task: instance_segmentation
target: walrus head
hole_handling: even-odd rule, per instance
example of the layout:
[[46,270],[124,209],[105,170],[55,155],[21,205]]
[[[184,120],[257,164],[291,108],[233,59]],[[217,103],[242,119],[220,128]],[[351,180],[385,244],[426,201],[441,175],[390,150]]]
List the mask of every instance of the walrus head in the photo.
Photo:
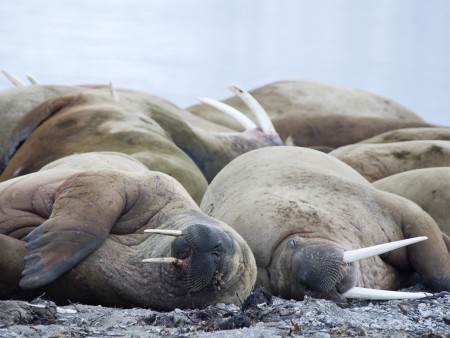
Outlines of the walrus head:
[[285,279],[276,279],[270,282],[279,284],[273,286],[283,295],[289,295],[294,298],[301,299],[306,295],[316,298],[328,299],[336,302],[345,303],[347,298],[379,299],[417,298],[424,297],[426,293],[409,293],[392,291],[368,289],[356,287],[356,266],[352,263],[362,259],[378,255],[407,245],[426,240],[427,237],[417,237],[360,249],[346,251],[331,242],[326,242],[322,239],[317,240],[294,235],[289,237],[279,246],[274,254],[273,264],[269,267],[269,271],[278,269],[284,272]]
[[[230,263],[224,262],[236,253],[235,245],[231,238],[223,231],[201,224],[195,224],[182,231],[172,233],[179,236],[172,242],[171,249],[172,258],[165,261],[171,263],[180,271],[182,278],[182,284],[189,293],[200,291],[206,287],[216,286],[219,288],[224,283],[221,276],[228,275]],[[159,262],[159,260],[146,259],[145,262]],[[146,230],[148,233],[153,231]],[[164,260],[160,261],[164,263]]]

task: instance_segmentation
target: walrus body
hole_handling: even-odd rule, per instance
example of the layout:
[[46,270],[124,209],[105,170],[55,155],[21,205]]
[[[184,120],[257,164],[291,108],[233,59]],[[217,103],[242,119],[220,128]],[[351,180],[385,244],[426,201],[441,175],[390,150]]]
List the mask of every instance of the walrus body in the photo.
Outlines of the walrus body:
[[[407,284],[408,279],[417,272],[430,287],[437,290],[450,290],[450,257],[442,234],[433,219],[415,204],[403,198],[376,189],[352,168],[331,156],[310,149],[295,147],[272,147],[252,151],[234,160],[221,171],[211,183],[201,203],[201,208],[209,215],[225,222],[235,228],[249,244],[255,256],[258,268],[257,285],[262,285],[274,293],[287,298],[301,299],[307,294],[333,299],[340,299],[345,291],[354,286],[389,289],[396,289]],[[415,236],[428,236],[428,240],[390,253],[347,265],[342,262],[343,251]]]
[[389,143],[410,141],[427,140],[437,140],[450,141],[450,128],[440,127],[430,127],[426,128],[411,128],[399,129],[383,133],[365,140],[364,140],[359,143]]
[[[63,86],[28,86],[26,87],[18,87],[11,89],[0,91],[0,115],[1,119],[0,128],[0,155],[5,153],[9,143],[10,142],[11,132],[19,119],[27,112],[41,103],[53,97],[74,92],[80,92],[83,90],[77,87]],[[3,159],[0,157],[0,172],[3,171],[4,167]]]
[[[218,302],[237,303],[249,294],[256,278],[256,268],[253,256],[246,242],[230,227],[204,214],[181,185],[176,180],[165,174],[151,171],[133,158],[123,154],[110,153],[88,153],[70,156],[49,165],[41,171],[16,178],[0,183],[0,292],[0,298],[31,298],[42,294],[64,304],[68,301],[115,306],[136,306],[166,309],[207,305]],[[144,234],[144,229],[179,229],[183,233],[174,240],[166,236]],[[179,260],[180,264],[168,264],[143,263],[143,258],[171,256]]]
[[435,167],[443,167],[450,166],[450,141],[432,140],[420,140],[416,141],[410,141],[387,143],[359,143],[341,147],[328,153],[349,165],[371,182],[399,173],[416,169]]
[[262,146],[283,144],[277,135],[266,136],[259,130],[248,131],[240,133],[220,133],[207,131],[189,124],[187,121],[199,123],[199,118],[179,109],[160,98],[135,92],[120,91],[118,98],[112,96],[108,91],[96,89],[85,89],[84,91],[55,97],[44,102],[22,116],[13,129],[4,157],[5,169],[1,175],[0,180],[5,180],[39,170],[43,166],[55,160],[76,153],[106,151],[114,151],[130,155],[152,170],[166,173],[178,180],[198,203],[207,187],[207,182],[229,161],[244,152]]
[[413,170],[393,175],[377,181],[373,183],[376,188],[402,196],[416,203],[430,215],[440,227],[441,231],[450,236],[450,167],[442,167],[438,168],[429,168]]
[[[387,131],[400,128],[419,127],[426,127],[430,126],[414,113],[398,104],[387,99],[367,92],[325,84],[307,81],[280,81],[249,91],[264,108],[268,113],[278,133],[283,140],[291,139],[295,145],[307,147],[322,147],[335,148],[347,144],[351,144]],[[221,125],[237,130],[241,128],[235,121],[215,110],[205,105],[196,105],[186,109],[199,116]],[[243,112],[248,114],[250,110],[235,98],[229,98],[222,101],[234,107]]]

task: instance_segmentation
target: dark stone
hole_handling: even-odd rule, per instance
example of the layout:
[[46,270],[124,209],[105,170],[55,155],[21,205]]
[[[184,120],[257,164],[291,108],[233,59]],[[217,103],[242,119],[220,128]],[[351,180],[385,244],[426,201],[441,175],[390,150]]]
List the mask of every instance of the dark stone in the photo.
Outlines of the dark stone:
[[268,306],[272,305],[273,301],[273,296],[264,288],[258,288],[250,294],[244,302],[241,307],[242,311],[245,311],[252,308],[256,308],[258,304],[266,303]]

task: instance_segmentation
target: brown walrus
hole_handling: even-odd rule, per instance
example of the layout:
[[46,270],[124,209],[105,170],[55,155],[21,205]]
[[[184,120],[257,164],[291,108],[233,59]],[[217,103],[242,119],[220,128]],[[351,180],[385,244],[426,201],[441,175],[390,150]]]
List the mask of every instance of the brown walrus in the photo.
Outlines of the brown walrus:
[[[200,124],[199,119],[188,112],[179,109],[165,101],[149,94],[123,90],[118,91],[118,95],[111,95],[110,90],[87,89],[55,97],[45,101],[21,117],[16,123],[3,156],[5,168],[0,176],[0,180],[5,180],[39,170],[43,166],[57,159],[76,153],[99,151],[115,151],[130,155],[152,170],[166,173],[177,179],[199,203],[208,183],[222,167],[232,159],[249,150],[264,146],[282,144],[281,138],[273,131],[267,132],[257,127],[243,132],[224,133],[207,130],[192,125],[193,121]],[[36,86],[29,86],[32,98],[36,93]],[[19,88],[25,98],[24,88]]]
[[344,162],[352,167],[368,180],[372,182],[398,173],[416,169],[434,167],[443,167],[450,166],[450,141],[432,140],[419,140],[415,141],[410,141],[387,143],[358,143],[341,147],[330,152],[329,154]]
[[450,128],[446,127],[437,127],[433,128],[427,127],[429,128],[411,128],[399,129],[386,132],[362,141],[359,143],[384,143],[403,142],[407,141],[430,140],[441,140],[450,141]]
[[[49,165],[41,171],[16,178],[0,183],[0,298],[30,298],[43,294],[60,303],[77,302],[115,306],[136,306],[167,310],[182,307],[204,306],[218,302],[238,303],[249,294],[256,278],[256,267],[253,256],[246,242],[229,226],[204,214],[181,185],[176,180],[165,174],[151,171],[132,157],[123,154],[110,152],[106,153],[86,153],[69,156]],[[167,229],[177,229],[176,238],[165,236],[144,234],[145,229]],[[143,259],[172,256],[170,264],[144,263]]]
[[[443,234],[431,217],[411,201],[375,188],[351,167],[331,156],[311,149],[296,147],[270,147],[252,151],[232,161],[212,181],[201,203],[201,208],[209,215],[225,222],[237,230],[249,244],[255,257],[258,268],[257,285],[262,285],[272,292],[286,298],[303,299],[305,294],[337,300],[352,296],[350,292],[354,286],[394,290],[406,285],[416,273],[433,290],[450,290],[450,239]],[[427,236],[428,240],[358,262],[348,263],[345,250],[354,249],[418,236]]]
[[402,196],[416,203],[430,215],[440,227],[441,231],[450,236],[450,167],[438,167],[436,168],[429,168],[412,170],[386,177],[373,183],[376,188]]
[[[293,143],[298,146],[335,148],[344,145],[354,143],[389,130],[413,127],[427,127],[431,126],[414,113],[391,100],[363,91],[309,81],[281,81],[266,85],[249,92],[266,110],[282,140],[292,139]],[[227,116],[205,105],[196,105],[186,109],[201,117],[236,130],[240,130],[241,126]],[[235,97],[223,100],[223,102],[238,109],[253,119],[249,109]]]

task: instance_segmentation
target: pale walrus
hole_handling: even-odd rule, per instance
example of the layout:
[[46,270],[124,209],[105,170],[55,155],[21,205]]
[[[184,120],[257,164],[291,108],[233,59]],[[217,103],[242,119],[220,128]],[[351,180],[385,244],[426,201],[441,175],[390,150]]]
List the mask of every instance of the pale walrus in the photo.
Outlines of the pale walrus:
[[415,202],[431,216],[439,226],[444,233],[450,236],[450,167],[440,167],[436,168],[427,168],[408,171],[384,178],[373,183],[376,188],[393,193],[404,197]]
[[[115,306],[136,306],[167,310],[182,307],[203,306],[219,302],[239,304],[250,292],[256,278],[256,265],[249,247],[237,232],[225,224],[204,214],[181,185],[176,180],[165,174],[151,171],[130,156],[112,152],[79,154],[67,157],[49,165],[41,171],[9,180],[0,184],[0,298],[32,298],[45,292],[46,296],[60,303],[77,302]],[[162,231],[168,227],[178,230],[173,233],[177,238],[144,233],[145,228]],[[163,257],[172,264],[147,263],[142,261],[154,257]]]
[[[389,130],[413,127],[427,127],[431,126],[411,111],[388,99],[363,91],[309,81],[281,81],[266,85],[249,92],[266,110],[282,140],[292,139],[293,143],[298,146],[335,148],[340,146],[357,142]],[[205,105],[196,105],[188,108],[192,113],[218,124],[239,130],[240,125],[228,117]],[[223,100],[223,102],[238,109],[253,119],[251,112],[244,104],[234,97]]]
[[[118,91],[118,95],[112,95],[108,90],[86,90],[59,96],[45,101],[21,117],[16,123],[3,156],[3,162],[6,166],[0,178],[4,180],[36,171],[45,165],[57,159],[76,153],[99,151],[115,151],[130,155],[141,162],[150,169],[171,175],[182,184],[196,201],[200,202],[207,185],[219,170],[232,159],[249,150],[264,146],[283,144],[274,130],[265,130],[255,126],[242,132],[225,133],[206,130],[190,124],[194,122],[200,124],[199,119],[188,112],[181,110],[159,98],[148,94],[124,90]],[[36,85],[29,91],[35,96]]]
[[[255,257],[258,268],[257,285],[262,285],[272,292],[286,298],[303,299],[305,294],[337,300],[352,296],[352,287],[377,288],[395,290],[407,284],[417,271],[422,280],[433,290],[450,290],[450,257],[447,246],[450,246],[450,239],[444,236],[432,218],[411,201],[375,188],[352,168],[331,156],[311,149],[296,147],[271,147],[252,151],[232,161],[212,181],[201,203],[201,208],[209,215],[225,222],[237,230],[249,244]],[[427,236],[428,240],[358,262],[350,263],[344,251],[381,243],[411,238],[416,236]]]
[[341,147],[330,152],[329,154],[344,162],[352,167],[368,180],[371,182],[402,172],[417,169],[433,167],[443,167],[450,166],[450,141],[432,140],[419,140],[415,141],[410,141],[387,143],[358,143]]

